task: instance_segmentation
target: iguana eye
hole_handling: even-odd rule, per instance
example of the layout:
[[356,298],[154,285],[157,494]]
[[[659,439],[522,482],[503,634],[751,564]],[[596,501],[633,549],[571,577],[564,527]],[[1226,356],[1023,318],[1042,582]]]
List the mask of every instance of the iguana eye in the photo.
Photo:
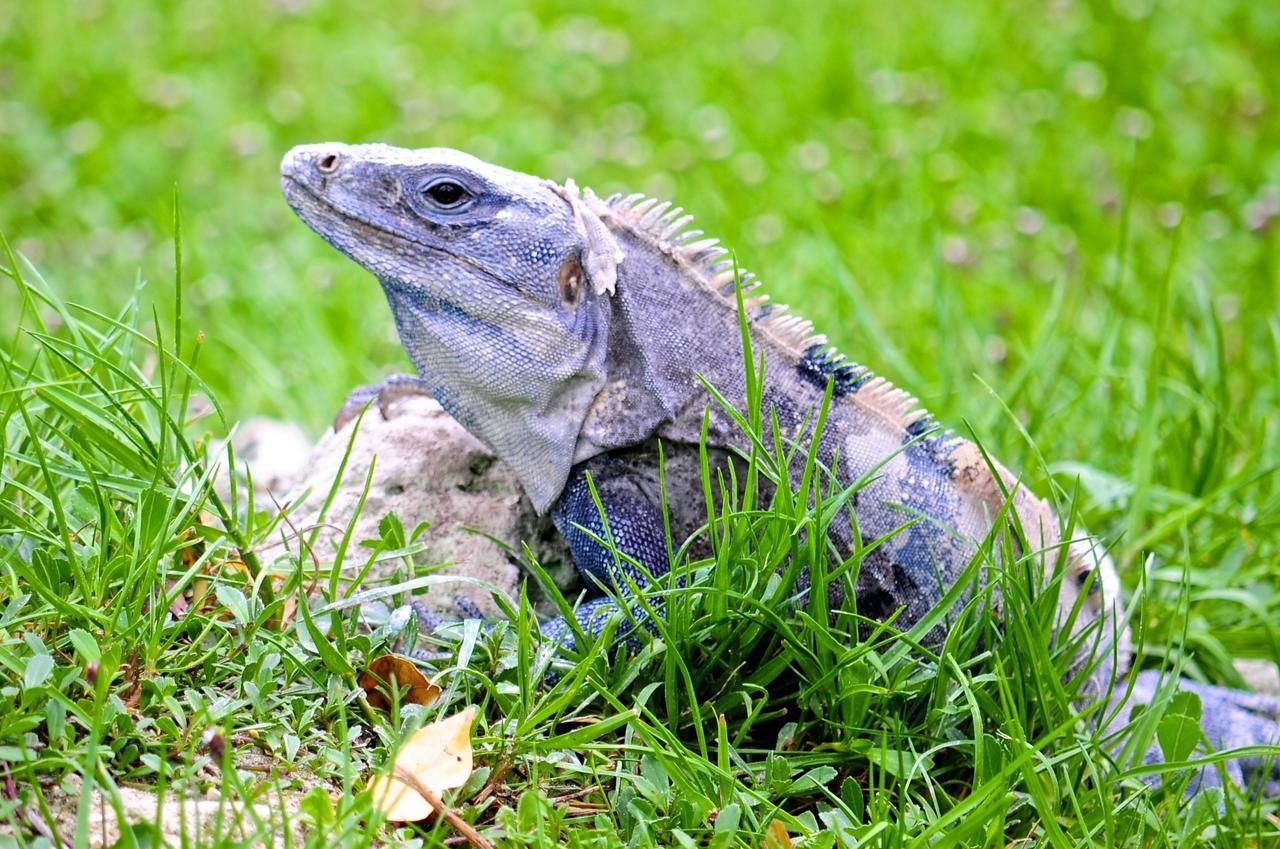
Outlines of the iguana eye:
[[472,195],[466,188],[456,181],[449,179],[441,179],[427,185],[422,191],[423,196],[432,204],[438,208],[448,210],[457,209],[471,199]]

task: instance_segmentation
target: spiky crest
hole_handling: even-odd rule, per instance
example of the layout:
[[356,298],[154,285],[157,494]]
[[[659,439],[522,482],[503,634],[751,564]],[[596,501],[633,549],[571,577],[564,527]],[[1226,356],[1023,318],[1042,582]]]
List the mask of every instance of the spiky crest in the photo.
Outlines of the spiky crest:
[[[853,403],[914,435],[926,434],[943,458],[960,442],[950,431],[933,428],[933,419],[913,396],[860,364],[849,362],[822,334],[816,333],[811,322],[789,311],[786,306],[769,302],[767,294],[755,293],[761,282],[753,273],[738,269],[748,320],[755,329],[800,362],[804,357],[838,380],[847,380],[855,389],[847,397]],[[694,281],[732,311],[736,311],[734,262],[716,238],[701,238],[703,231],[685,229],[693,217],[671,203],[641,194],[615,194],[601,202],[596,212],[607,224],[624,228],[665,254]]]

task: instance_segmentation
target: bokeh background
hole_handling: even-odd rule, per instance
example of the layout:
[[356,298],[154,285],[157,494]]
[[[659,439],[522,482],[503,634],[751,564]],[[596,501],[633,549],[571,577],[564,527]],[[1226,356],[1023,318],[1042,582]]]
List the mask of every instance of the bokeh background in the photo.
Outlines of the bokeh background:
[[[548,178],[675,198],[765,280],[776,298],[807,314],[848,353],[911,389],[947,421],[969,424],[1008,464],[1041,471],[1022,426],[1065,483],[1082,481],[1090,523],[1115,539],[1218,570],[1207,582],[1240,586],[1272,581],[1247,618],[1219,601],[1205,615],[1230,618],[1229,638],[1240,645],[1275,645],[1265,619],[1276,600],[1276,488],[1269,478],[1239,483],[1280,456],[1277,419],[1280,193],[1280,4],[1229,0],[1050,0],[1046,2],[740,3],[724,0],[649,3],[255,2],[83,2],[0,2],[0,230],[65,297],[108,312],[121,308],[141,275],[162,315],[171,307],[173,190],[184,218],[186,322],[205,333],[200,367],[232,414],[285,416],[319,433],[350,386],[405,367],[378,284],[295,221],[277,192],[277,162],[293,143],[334,140],[453,146]],[[1215,645],[1209,621],[1191,630]],[[1185,520],[1152,536],[1171,513]],[[1211,521],[1204,535],[1186,521]],[[16,311],[6,290],[0,309]]]
[[233,410],[287,415],[319,428],[347,385],[402,362],[377,285],[292,220],[275,187],[278,158],[293,143],[328,140],[452,146],[546,177],[675,198],[764,278],[778,297],[810,315],[854,356],[880,367],[944,410],[977,411],[955,393],[976,371],[1000,383],[1051,304],[1064,295],[1086,340],[1101,336],[1109,309],[1146,316],[1181,226],[1179,269],[1200,276],[1220,309],[1230,345],[1254,317],[1277,313],[1275,218],[1280,211],[1280,132],[1276,123],[1280,5],[1226,0],[1158,3],[1154,0],[825,4],[698,2],[657,3],[233,2],[80,2],[0,3],[0,230],[69,297],[109,310],[123,301],[140,273],[163,304],[171,275],[172,195],[176,185],[185,222],[187,302],[210,347],[202,365]]

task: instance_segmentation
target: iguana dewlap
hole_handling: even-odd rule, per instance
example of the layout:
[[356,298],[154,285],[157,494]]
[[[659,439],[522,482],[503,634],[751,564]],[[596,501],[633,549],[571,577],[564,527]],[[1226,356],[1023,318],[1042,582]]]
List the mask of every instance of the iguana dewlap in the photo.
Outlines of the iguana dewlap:
[[[691,532],[706,520],[696,460],[704,414],[709,413],[708,445],[725,452],[743,440],[735,424],[705,389],[704,379],[739,410],[747,406],[733,263],[714,239],[703,239],[678,208],[636,195],[609,198],[499,167],[449,149],[408,150],[382,145],[319,144],[291,149],[282,163],[282,188],[292,208],[316,233],[380,278],[402,339],[423,383],[443,406],[512,468],[539,512],[549,510],[587,581],[620,588],[618,559],[594,540],[605,530],[586,478],[594,482],[616,545],[645,567],[629,576],[640,584],[669,570],[657,466],[657,443],[663,444],[673,536]],[[804,441],[829,383],[834,398],[816,452],[844,486],[870,478],[851,501],[863,543],[889,538],[863,557],[855,588],[859,613],[910,627],[967,567],[1001,515],[1016,521],[1031,553],[1040,552],[1047,578],[1062,568],[1060,608],[1078,630],[1103,617],[1103,638],[1117,637],[1118,580],[1108,555],[1086,535],[1067,540],[1055,511],[967,441],[936,425],[908,394],[839,355],[805,322],[751,292],[746,304],[752,348],[768,362],[762,402],[786,437]],[[1280,704],[1214,688],[1204,688],[1220,705],[1221,730],[1205,729],[1219,744],[1252,721],[1250,736],[1280,738]],[[583,605],[578,615],[589,633],[597,633],[615,606],[604,597]],[[830,536],[843,552],[853,549],[851,521],[836,519]],[[1120,670],[1103,662],[1097,692]],[[752,274],[738,274],[743,290],[755,289]],[[567,643],[562,623],[551,624],[552,635]]]

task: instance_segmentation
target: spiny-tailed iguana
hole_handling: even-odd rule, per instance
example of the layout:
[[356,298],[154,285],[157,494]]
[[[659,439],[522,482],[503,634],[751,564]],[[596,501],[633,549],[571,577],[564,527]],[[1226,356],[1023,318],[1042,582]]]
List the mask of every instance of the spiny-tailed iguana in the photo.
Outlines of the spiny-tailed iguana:
[[[402,341],[419,374],[356,392],[354,402],[415,388],[427,391],[514,470],[538,512],[549,511],[585,579],[606,588],[626,587],[618,568],[639,585],[669,569],[656,444],[664,446],[672,535],[688,535],[706,520],[696,461],[705,414],[708,446],[726,452],[742,438],[732,417],[710,399],[707,383],[739,410],[747,403],[736,289],[754,290],[756,279],[739,271],[714,239],[703,239],[679,208],[637,195],[598,198],[593,192],[515,172],[449,149],[408,150],[382,145],[319,144],[293,148],[282,162],[282,188],[291,207],[317,234],[380,278]],[[1102,639],[1118,638],[1119,581],[1108,555],[1090,538],[1065,539],[1055,511],[970,442],[936,425],[908,394],[839,355],[807,323],[750,291],[746,306],[751,345],[769,364],[761,400],[787,438],[803,439],[827,390],[832,394],[831,409],[815,450],[844,486],[867,479],[851,501],[862,543],[888,538],[864,554],[855,587],[858,613],[906,628],[926,614],[970,563],[1000,515],[1015,520],[1032,551],[1042,551],[1047,577],[1063,568],[1059,603],[1064,622],[1074,607],[1076,628],[1103,618]],[[1187,683],[1205,699],[1205,731],[1219,748],[1280,740],[1280,700]],[[1259,757],[1229,760],[1228,776],[1280,794],[1280,770]],[[579,622],[595,635],[617,606],[603,596],[579,607]],[[587,479],[593,480],[615,545],[644,567],[639,571],[598,542],[607,535]],[[830,535],[841,552],[854,550],[853,521],[834,521]],[[1122,645],[1119,664],[1100,663],[1096,693],[1126,669]],[[573,641],[562,621],[543,629],[565,644]],[[1149,694],[1155,681],[1144,672],[1136,689]]]

